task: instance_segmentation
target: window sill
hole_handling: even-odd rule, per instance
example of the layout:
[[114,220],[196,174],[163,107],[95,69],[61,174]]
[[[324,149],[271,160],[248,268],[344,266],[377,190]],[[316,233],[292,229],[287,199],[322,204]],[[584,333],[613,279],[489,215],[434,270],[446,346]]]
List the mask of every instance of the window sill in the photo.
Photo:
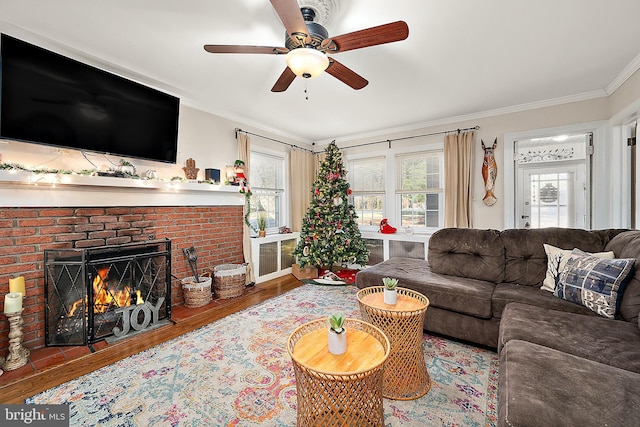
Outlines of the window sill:
[[433,231],[414,232],[413,234],[406,234],[403,230],[398,230],[396,233],[390,234],[381,233],[376,231],[369,232],[367,231],[361,231],[362,237],[366,239],[371,239],[394,240],[403,241],[422,242],[429,239]]

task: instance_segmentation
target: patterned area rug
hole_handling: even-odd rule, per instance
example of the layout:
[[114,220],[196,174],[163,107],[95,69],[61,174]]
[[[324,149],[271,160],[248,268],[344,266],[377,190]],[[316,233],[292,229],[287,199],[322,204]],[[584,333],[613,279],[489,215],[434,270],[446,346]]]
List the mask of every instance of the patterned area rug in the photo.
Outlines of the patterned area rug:
[[[199,329],[27,399],[26,403],[45,404],[70,403],[71,426],[294,426],[296,417],[296,395],[294,374],[286,348],[287,336],[300,324],[341,311],[349,317],[360,318],[355,286],[333,287],[305,285],[299,288],[210,324]],[[496,353],[440,338],[424,335],[425,358],[432,381],[431,390],[422,398],[411,401],[384,400],[385,426],[495,426],[497,415],[497,371],[498,359]]]

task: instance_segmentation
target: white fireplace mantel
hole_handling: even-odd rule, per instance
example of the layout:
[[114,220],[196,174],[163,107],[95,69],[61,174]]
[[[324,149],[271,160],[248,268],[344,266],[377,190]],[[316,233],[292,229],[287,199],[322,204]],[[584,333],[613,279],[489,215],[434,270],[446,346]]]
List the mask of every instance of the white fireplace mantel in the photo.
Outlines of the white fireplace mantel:
[[39,174],[18,170],[0,170],[0,207],[57,207],[114,206],[195,206],[244,205],[244,195],[240,194],[237,186],[219,185],[186,181],[173,181],[151,180],[127,178],[45,173]]

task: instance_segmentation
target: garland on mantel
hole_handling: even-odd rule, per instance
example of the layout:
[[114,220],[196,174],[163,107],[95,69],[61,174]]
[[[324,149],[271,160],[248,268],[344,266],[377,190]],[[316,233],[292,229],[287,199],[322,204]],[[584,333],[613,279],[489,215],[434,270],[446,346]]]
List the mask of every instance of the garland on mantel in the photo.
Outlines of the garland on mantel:
[[67,170],[44,168],[39,168],[31,169],[17,163],[9,162],[0,163],[0,170],[16,170],[28,172],[38,174],[79,174],[88,176],[93,174],[95,172],[91,170],[83,170],[79,173],[72,170]]
[[[89,176],[99,176],[98,171],[93,169],[84,169],[79,172],[72,170],[45,168],[28,168],[15,162],[4,162],[0,164],[0,170],[17,171],[21,171],[39,175],[42,174],[78,175]],[[121,172],[114,169],[109,169],[109,172],[115,173],[113,175],[109,175],[109,177],[117,177],[134,179],[162,181],[164,180],[160,178],[139,177],[139,175],[126,172]],[[170,181],[173,182],[186,182],[187,180],[178,176],[173,176]],[[210,180],[206,180],[202,181],[198,181],[198,183],[209,184],[220,184]]]

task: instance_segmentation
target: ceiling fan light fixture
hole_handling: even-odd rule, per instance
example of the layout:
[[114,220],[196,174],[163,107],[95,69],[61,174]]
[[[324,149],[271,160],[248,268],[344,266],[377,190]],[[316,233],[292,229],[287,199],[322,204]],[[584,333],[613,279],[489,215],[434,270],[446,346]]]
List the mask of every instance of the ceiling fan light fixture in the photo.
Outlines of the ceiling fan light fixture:
[[313,48],[302,47],[289,51],[287,54],[285,60],[288,66],[293,72],[297,76],[305,78],[312,78],[316,77],[326,70],[329,65],[329,58],[323,53]]

